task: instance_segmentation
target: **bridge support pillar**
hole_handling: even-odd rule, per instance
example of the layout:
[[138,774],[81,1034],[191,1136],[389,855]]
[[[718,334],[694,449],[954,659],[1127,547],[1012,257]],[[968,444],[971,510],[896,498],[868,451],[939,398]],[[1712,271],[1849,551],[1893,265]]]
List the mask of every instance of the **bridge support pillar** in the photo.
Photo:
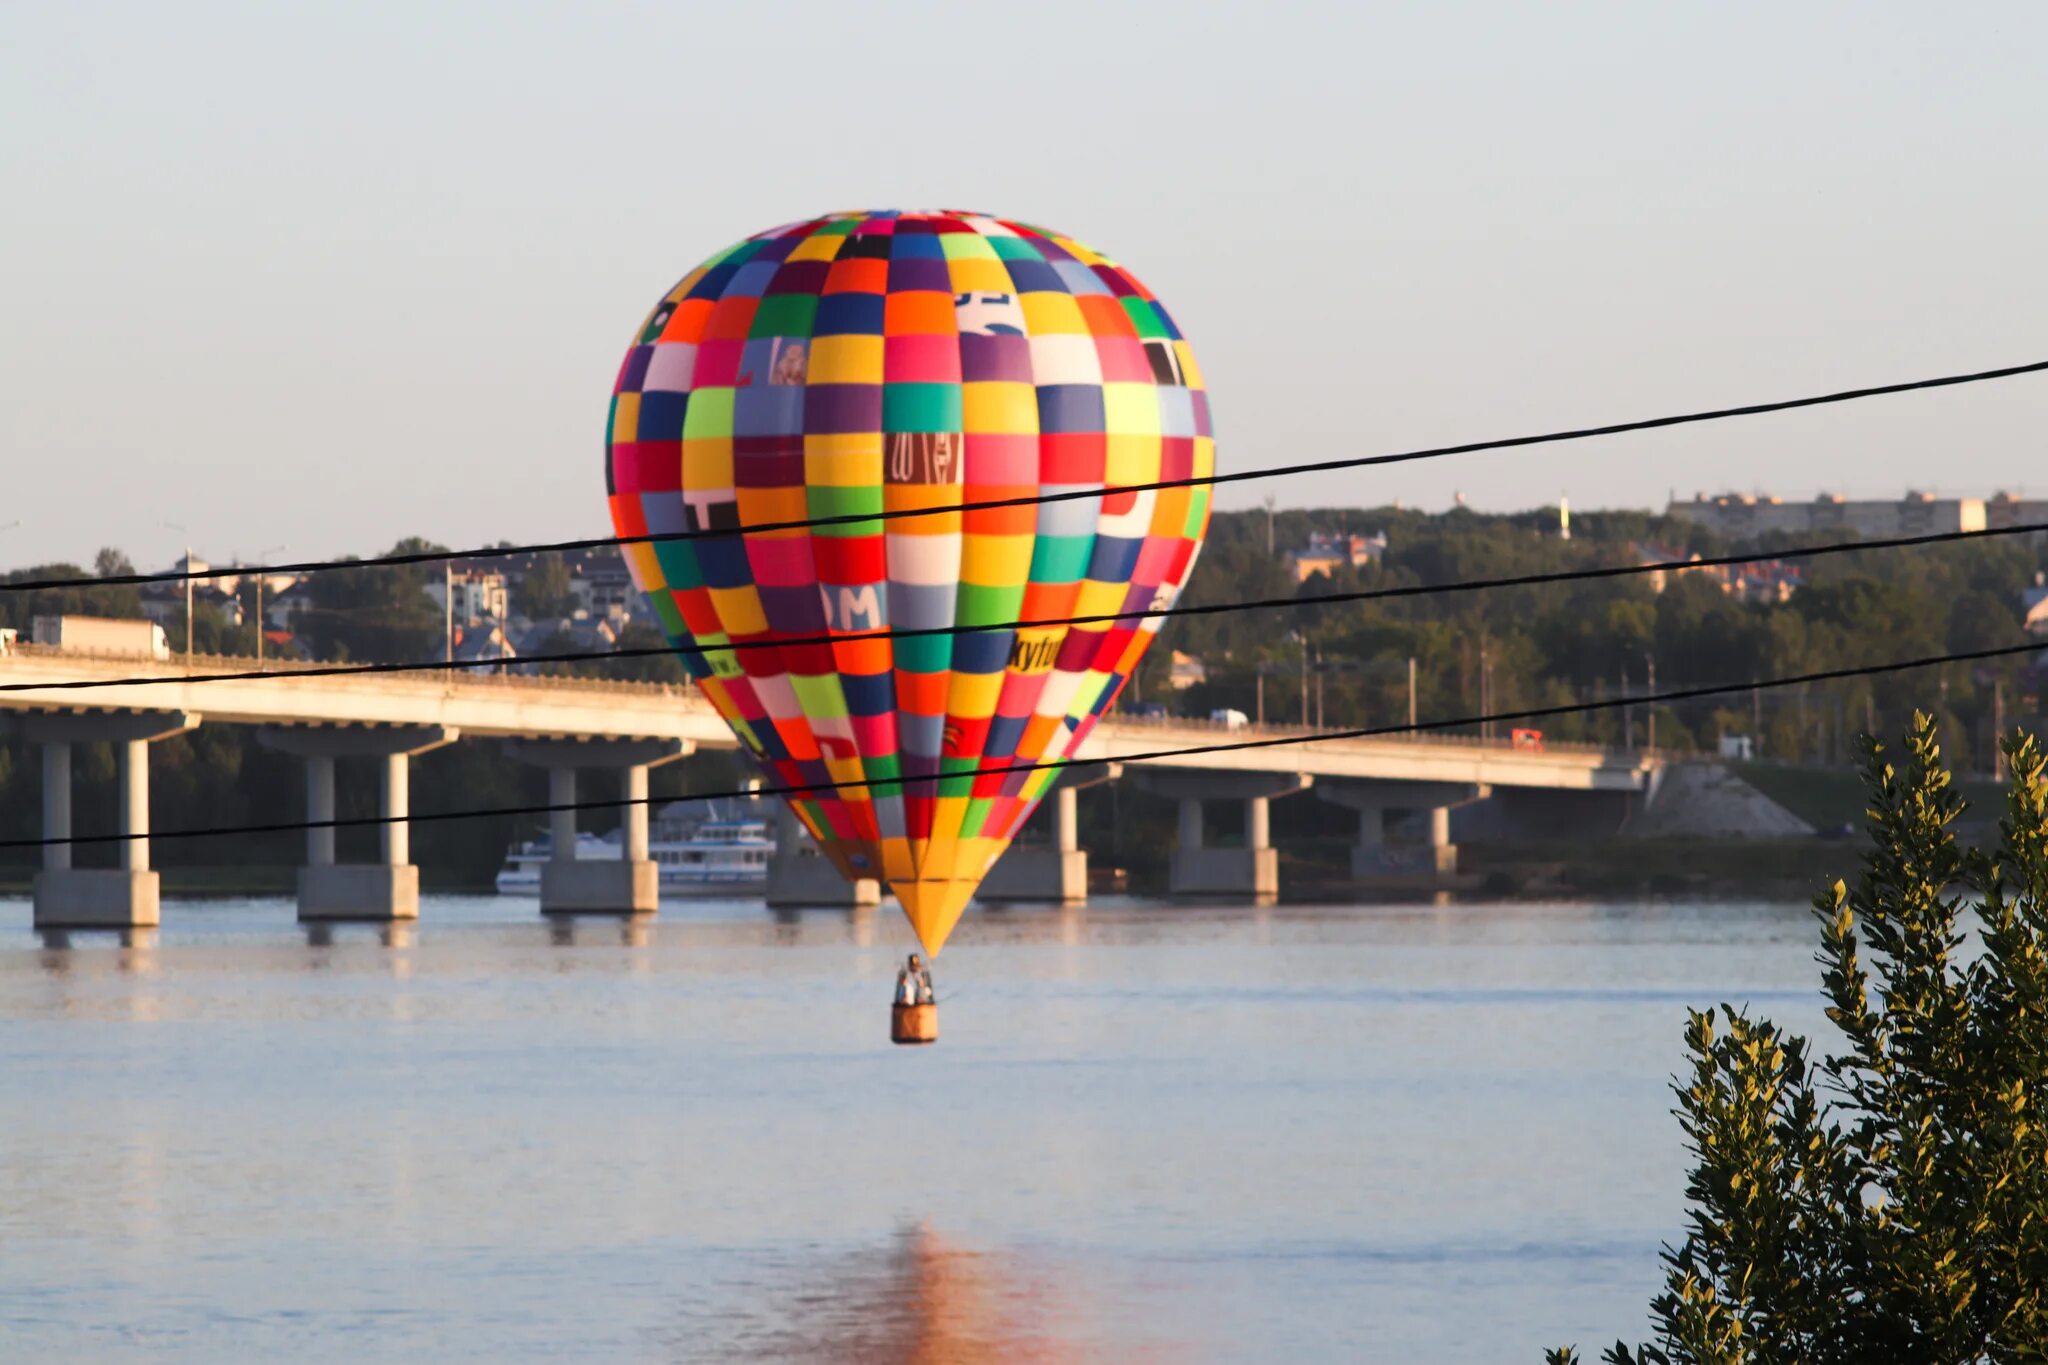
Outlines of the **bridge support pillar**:
[[34,877],[32,922],[36,929],[129,929],[160,924],[160,877],[150,866],[150,822],[148,745],[197,727],[200,716],[182,712],[101,713],[97,714],[35,714],[20,719],[18,732],[42,749],[42,817],[44,838],[72,838],[72,756],[76,743],[110,742],[115,746],[118,772],[120,833],[132,836],[118,845],[117,868],[75,868],[70,844],[46,844],[43,869]]
[[[648,792],[650,768],[682,758],[694,751],[694,745],[678,740],[623,740],[525,739],[507,741],[507,752],[516,759],[548,770],[550,855],[541,872],[540,908],[543,915],[652,915],[659,904],[659,868],[650,856]],[[576,809],[579,770],[614,769],[620,776],[621,828],[618,858],[580,858]]]
[[1004,852],[989,872],[976,893],[978,900],[998,902],[1007,901],[1082,905],[1087,899],[1089,855],[1080,845],[1078,830],[1078,791],[1120,779],[1123,765],[1111,763],[1066,768],[1046,802],[1052,809],[1053,838],[1050,846],[1014,845]]
[[776,799],[776,850],[770,857],[766,882],[766,904],[778,908],[856,908],[878,905],[882,896],[879,880],[864,878],[849,882],[830,861],[820,853],[812,837],[785,800]]
[[[1317,787],[1318,798],[1358,812],[1359,835],[1350,857],[1352,881],[1389,887],[1432,886],[1457,874],[1457,847],[1450,840],[1450,810],[1489,797],[1492,790],[1487,784],[1419,781],[1331,781]],[[1424,843],[1417,845],[1389,845],[1385,839],[1385,824],[1388,811],[1422,811],[1426,818]]]
[[[1270,835],[1270,801],[1309,789],[1316,779],[1308,774],[1147,771],[1138,775],[1144,789],[1179,801],[1179,840],[1171,859],[1168,891],[1176,897],[1248,899],[1256,904],[1269,904],[1277,898],[1279,889],[1277,850],[1272,847]],[[1241,847],[1211,847],[1206,842],[1203,821],[1203,801],[1232,800],[1244,802],[1245,844]]]
[[372,757],[379,762],[379,859],[374,864],[337,863],[334,828],[308,828],[305,861],[297,876],[298,919],[302,922],[413,920],[419,913],[419,870],[410,861],[410,758],[454,742],[460,733],[453,727],[427,725],[376,727],[263,727],[257,738],[267,748],[305,760],[307,820],[334,820],[337,757]]

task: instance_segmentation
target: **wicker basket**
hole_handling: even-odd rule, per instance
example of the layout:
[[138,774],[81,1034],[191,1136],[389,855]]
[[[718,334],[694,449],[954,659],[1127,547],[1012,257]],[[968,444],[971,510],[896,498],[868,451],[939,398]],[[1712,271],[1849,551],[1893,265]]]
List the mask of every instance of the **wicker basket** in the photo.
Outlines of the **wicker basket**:
[[936,1004],[896,1004],[892,1006],[891,1025],[891,1041],[902,1046],[934,1043],[938,1037],[938,1020]]

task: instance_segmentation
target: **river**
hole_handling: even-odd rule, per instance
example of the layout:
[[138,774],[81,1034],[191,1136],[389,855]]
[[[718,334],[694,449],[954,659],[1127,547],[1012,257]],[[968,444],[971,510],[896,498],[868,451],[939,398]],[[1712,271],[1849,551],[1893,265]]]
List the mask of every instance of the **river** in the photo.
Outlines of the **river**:
[[1191,909],[1134,903],[970,914],[938,965],[943,1038],[933,1049],[888,1047],[885,1001],[909,934],[896,911],[772,916],[756,903],[670,904],[654,923],[542,922],[531,899],[428,897],[417,928],[302,930],[285,901],[167,901],[164,928],[127,945],[106,934],[42,944],[21,901],[0,901],[0,1356],[9,1361],[222,1360],[1443,1361],[1539,1361],[1544,1345],[1643,1336],[1660,1243],[1681,1230],[1684,1159],[1666,1080],[1681,1065],[1684,1007],[1732,999],[1808,1032],[1820,1027],[1810,915],[1799,905],[1637,903]]

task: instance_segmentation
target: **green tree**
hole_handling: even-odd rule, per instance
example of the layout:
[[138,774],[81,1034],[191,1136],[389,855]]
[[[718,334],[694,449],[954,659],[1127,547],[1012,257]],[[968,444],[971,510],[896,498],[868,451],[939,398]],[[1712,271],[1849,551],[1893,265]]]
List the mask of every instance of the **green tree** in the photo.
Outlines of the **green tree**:
[[[16,628],[26,636],[35,616],[75,614],[131,618],[143,615],[139,590],[133,585],[0,592],[0,626]],[[0,574],[0,583],[60,578],[78,578],[87,576],[78,566],[67,563],[51,563]],[[100,562],[107,563],[107,551],[101,551]]]
[[567,616],[574,610],[575,599],[571,586],[571,576],[565,560],[560,553],[542,553],[535,555],[532,563],[517,585],[513,610],[531,619],[538,621]]
[[[1818,897],[1823,993],[1846,1050],[1813,1064],[1807,1042],[1730,1006],[1689,1014],[1690,1073],[1673,1085],[1690,1154],[1688,1235],[1664,1253],[1666,1288],[1650,1305],[1658,1341],[1631,1349],[1619,1341],[1602,1358],[1623,1365],[1767,1365],[1901,1361],[1927,1365],[2048,1360],[2048,868],[2048,779],[2037,740],[2017,735],[2005,744],[2013,776],[1995,848],[1964,849],[1952,830],[1965,805],[1943,766],[1934,718],[1914,715],[1901,769],[1867,736],[1862,742],[1873,845],[1854,890],[1839,881]],[[1570,1348],[1549,1352],[1553,1364],[1577,1360]]]
[[[680,683],[687,680],[688,674],[679,657],[670,653],[611,661],[609,666],[601,670],[602,675],[642,681]],[[631,651],[663,648],[667,642],[659,628],[640,622],[634,622],[625,626],[618,637],[615,648],[622,651]]]
[[[425,590],[428,570],[419,565],[370,565],[334,568],[313,575],[308,582],[311,602],[294,621],[298,632],[320,659],[418,661],[440,658],[445,647],[445,616]],[[433,553],[445,548],[415,537],[399,541],[387,554]]]

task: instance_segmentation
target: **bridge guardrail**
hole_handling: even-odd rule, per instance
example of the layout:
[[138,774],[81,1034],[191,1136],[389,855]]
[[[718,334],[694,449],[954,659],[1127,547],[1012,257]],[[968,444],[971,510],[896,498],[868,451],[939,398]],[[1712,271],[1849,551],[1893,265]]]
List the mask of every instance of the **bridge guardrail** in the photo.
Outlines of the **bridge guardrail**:
[[[336,674],[354,686],[400,687],[423,680],[464,688],[624,694],[645,697],[701,698],[694,685],[557,674],[511,672],[520,665],[517,659],[498,665],[398,674]],[[0,670],[8,658],[68,659],[146,667],[149,676],[259,670],[258,661],[251,656],[177,655],[168,660],[139,655],[15,642],[7,655],[0,655]],[[1542,751],[1517,750],[1510,739],[1437,731],[1359,739],[1349,742],[1397,744],[1415,742],[1485,749],[1507,755],[1544,753],[1641,757],[1651,752],[1546,738]],[[1233,726],[1201,716],[1141,716],[1112,711],[1102,718],[1121,727],[1198,731],[1263,738],[1294,736],[1309,738],[1334,732],[1329,728],[1249,724]],[[265,658],[259,671],[281,675],[334,666],[331,662]]]
[[[571,675],[503,672],[519,666],[517,658],[498,664],[450,669],[421,670],[404,674],[328,674],[349,680],[352,685],[403,685],[407,679],[435,679],[452,685],[521,688],[547,688],[687,696],[697,691],[688,684],[600,678]],[[335,662],[267,658],[259,662],[253,656],[175,655],[168,660],[147,655],[30,644],[16,641],[5,657],[67,659],[149,666],[147,676],[177,676],[181,674],[254,671],[281,676],[335,666]]]
[[[1416,741],[1492,749],[1508,753],[1639,754],[1649,750],[1632,750],[1591,743],[1545,739],[1541,750],[1517,749],[1510,738],[1494,738],[1444,731],[1423,731],[1355,739],[1357,743],[1404,743]],[[1336,727],[1309,727],[1251,723],[1234,726],[1199,716],[1140,716],[1113,711],[1102,717],[1119,725],[1163,729],[1190,729],[1273,738],[1288,736],[1310,737],[1339,732]]]

